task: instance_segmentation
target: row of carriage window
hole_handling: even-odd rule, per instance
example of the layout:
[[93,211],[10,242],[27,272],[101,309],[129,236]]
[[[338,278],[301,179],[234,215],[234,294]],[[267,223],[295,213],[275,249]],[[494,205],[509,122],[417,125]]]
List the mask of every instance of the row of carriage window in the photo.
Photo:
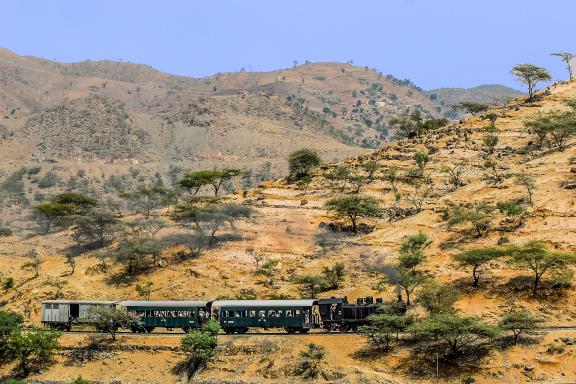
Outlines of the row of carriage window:
[[229,318],[234,317],[241,318],[251,318],[278,317],[276,318],[285,317],[300,317],[302,313],[300,309],[292,310],[238,310],[237,311],[231,310],[222,310],[222,316]]
[[[224,317],[251,318],[278,317],[276,318],[285,317],[300,317],[303,312],[299,309],[291,310],[290,308],[285,310],[222,310],[221,315]],[[195,317],[195,311],[163,311],[153,310],[151,311],[138,311],[139,317]],[[59,309],[59,304],[46,304],[46,309]],[[198,317],[203,318],[206,314],[201,310]]]

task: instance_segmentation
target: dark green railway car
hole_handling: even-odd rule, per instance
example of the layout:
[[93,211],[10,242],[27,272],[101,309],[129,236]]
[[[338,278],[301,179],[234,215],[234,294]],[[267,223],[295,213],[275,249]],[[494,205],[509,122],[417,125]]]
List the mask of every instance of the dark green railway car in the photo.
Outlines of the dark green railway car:
[[156,328],[164,328],[168,329],[181,328],[186,332],[193,328],[199,328],[207,320],[209,315],[208,308],[209,301],[123,301],[118,304],[130,312],[137,314],[141,320],[142,326],[131,330],[135,332],[151,332]]
[[218,319],[223,330],[227,333],[245,333],[251,328],[283,328],[289,333],[294,333],[298,332],[305,333],[311,329],[321,327],[321,321],[318,306],[316,300],[223,300],[212,302],[212,316]]

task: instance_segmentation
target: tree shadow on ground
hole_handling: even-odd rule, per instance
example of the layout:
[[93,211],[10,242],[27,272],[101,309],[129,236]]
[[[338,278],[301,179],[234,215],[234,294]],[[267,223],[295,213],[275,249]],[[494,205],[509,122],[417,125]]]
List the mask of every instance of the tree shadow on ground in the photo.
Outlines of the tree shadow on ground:
[[459,352],[455,354],[446,352],[443,346],[433,343],[428,344],[412,346],[409,356],[401,360],[396,368],[402,372],[406,376],[416,379],[435,379],[437,372],[440,379],[449,380],[453,380],[460,377],[464,374],[473,374],[481,370],[481,361],[488,356],[493,346],[492,344],[478,344],[464,348]]

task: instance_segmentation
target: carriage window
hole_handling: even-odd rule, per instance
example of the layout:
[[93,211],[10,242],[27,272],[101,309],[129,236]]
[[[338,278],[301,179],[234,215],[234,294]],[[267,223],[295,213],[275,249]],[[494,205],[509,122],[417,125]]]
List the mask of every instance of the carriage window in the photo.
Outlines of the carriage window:
[[52,308],[52,304],[45,304],[45,309],[51,309]]
[[301,316],[301,310],[297,309],[295,311],[295,316]]
[[277,313],[277,317],[282,317],[283,313],[283,311],[282,310],[278,310]]
[[229,317],[234,317],[235,315],[235,311],[229,311],[228,316]]
[[241,317],[242,313],[242,311],[236,311],[235,316],[236,317]]
[[247,310],[243,310],[242,313],[242,317],[246,318],[247,316],[248,318],[248,312]]
[[250,317],[256,317],[256,311],[254,310],[250,310]]
[[264,310],[260,310],[259,312],[259,316],[260,318],[264,318],[265,316],[265,312]]
[[53,304],[52,308],[55,309],[59,309],[59,304]]
[[286,310],[286,317],[293,317],[293,311],[291,310]]

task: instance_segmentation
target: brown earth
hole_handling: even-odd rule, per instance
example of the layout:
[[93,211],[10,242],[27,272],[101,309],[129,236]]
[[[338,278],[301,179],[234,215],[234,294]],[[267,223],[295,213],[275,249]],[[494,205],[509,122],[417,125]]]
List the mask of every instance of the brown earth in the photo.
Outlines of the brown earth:
[[[395,164],[404,171],[413,167],[412,157],[416,151],[428,148],[433,158],[424,171],[432,180],[430,195],[426,198],[421,213],[395,221],[376,220],[373,232],[353,236],[331,231],[321,224],[331,221],[322,204],[334,194],[319,173],[306,193],[283,180],[264,183],[257,189],[232,195],[236,201],[253,206],[258,212],[257,221],[238,224],[241,239],[220,243],[194,260],[177,261],[175,247],[168,248],[162,256],[166,264],[127,284],[112,284],[109,279],[120,269],[115,266],[107,275],[94,271],[98,261],[91,252],[78,257],[75,274],[70,275],[62,253],[72,242],[67,231],[44,235],[14,236],[0,239],[1,277],[14,276],[17,288],[0,294],[0,301],[7,300],[6,308],[27,314],[27,324],[39,324],[39,301],[56,296],[55,288],[44,283],[51,278],[67,281],[61,296],[72,299],[136,299],[135,282],[154,281],[153,299],[215,298],[220,295],[233,296],[241,289],[252,288],[261,299],[280,292],[299,297],[299,287],[292,282],[295,275],[319,272],[323,266],[343,260],[348,271],[341,288],[322,295],[345,295],[352,299],[369,295],[382,296],[389,301],[395,298],[393,286],[378,294],[373,288],[379,277],[378,266],[395,260],[399,245],[406,236],[422,231],[433,240],[424,269],[438,280],[456,285],[463,294],[456,307],[463,314],[478,316],[493,324],[510,308],[523,307],[544,318],[546,325],[576,325],[575,286],[559,289],[546,282],[539,297],[534,299],[522,277],[528,274],[500,262],[495,262],[477,290],[470,287],[470,272],[457,267],[450,257],[461,248],[496,244],[503,236],[513,243],[539,239],[560,250],[574,251],[576,212],[574,190],[563,188],[563,183],[574,181],[569,159],[576,155],[573,142],[562,152],[535,149],[522,123],[540,113],[569,108],[564,103],[576,97],[576,82],[556,84],[542,94],[542,98],[530,104],[519,99],[504,107],[494,109],[500,140],[492,157],[497,160],[506,178],[500,186],[494,186],[486,181],[477,166],[484,162],[481,139],[487,122],[478,116],[433,132],[424,137],[401,141],[344,162],[359,171],[361,162],[372,158],[383,168],[361,192],[378,198],[385,207],[393,206],[394,198],[388,183],[383,180],[383,170]],[[234,338],[222,337],[221,344],[235,353],[222,351],[221,356],[195,379],[207,382],[295,382],[299,379],[289,374],[298,354],[305,343],[313,342],[326,346],[328,353],[326,365],[327,381],[369,383],[392,383],[431,382],[433,371],[417,377],[405,369],[411,358],[409,350],[399,347],[379,358],[366,360],[354,353],[364,347],[364,339],[354,335],[321,336],[312,335],[295,337],[263,336]],[[559,338],[575,338],[574,331],[565,330],[538,336],[536,343],[524,344],[504,350],[495,349],[470,372],[479,383],[568,382],[576,380],[574,347]],[[69,380],[79,375],[106,381],[117,379],[123,382],[174,382],[178,378],[170,371],[184,357],[176,351],[129,351],[79,367],[68,368],[62,355],[55,364],[33,378]],[[447,227],[439,212],[448,203],[492,203],[525,197],[525,189],[515,184],[512,175],[521,171],[529,172],[536,180],[534,203],[523,227],[511,228],[499,214],[494,217],[491,231],[479,239],[469,232]],[[269,258],[280,259],[280,267],[273,286],[268,288],[262,277],[254,274],[254,265],[249,252],[251,248]],[[440,169],[440,165],[456,163],[460,158],[468,161],[464,186],[452,191]],[[25,261],[24,253],[36,249],[44,261],[38,279],[19,268]],[[119,343],[155,343],[177,347],[180,338],[155,336],[148,339],[123,336]],[[247,355],[228,345],[229,339],[240,345],[251,343],[273,349]],[[67,335],[62,339],[65,345],[76,346],[84,342],[81,336]],[[182,233],[182,229],[171,226],[158,233],[159,237]],[[440,382],[461,383],[461,374],[448,374]],[[402,183],[399,188],[403,196],[413,193],[413,188]],[[401,198],[400,207],[410,207],[410,202]],[[3,367],[1,372],[6,373],[11,367]],[[415,305],[415,313],[423,312]],[[268,340],[279,348],[271,347]]]

